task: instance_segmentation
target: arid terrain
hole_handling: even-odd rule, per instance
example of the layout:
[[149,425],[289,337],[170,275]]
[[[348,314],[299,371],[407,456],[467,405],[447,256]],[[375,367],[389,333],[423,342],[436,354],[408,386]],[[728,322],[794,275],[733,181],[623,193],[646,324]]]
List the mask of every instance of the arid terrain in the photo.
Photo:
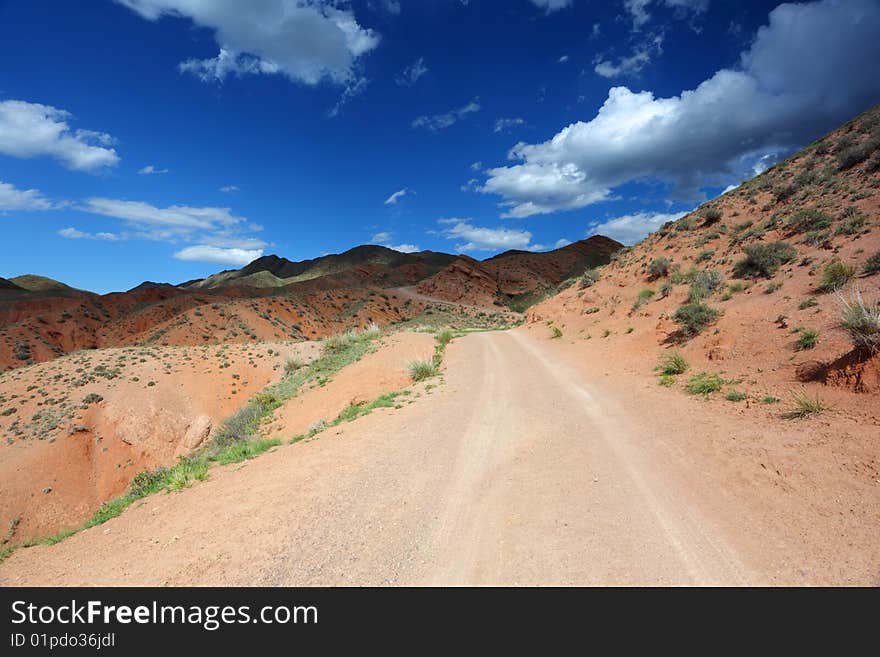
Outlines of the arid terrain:
[[576,584],[879,585],[880,576],[880,109],[875,108],[777,165],[626,248],[600,235],[544,254],[512,251],[484,260],[427,252],[406,255],[375,245],[300,263],[269,255],[243,268],[178,285],[146,283],[128,292],[99,296],[35,276],[0,279],[0,525],[5,533],[2,585],[571,585]]

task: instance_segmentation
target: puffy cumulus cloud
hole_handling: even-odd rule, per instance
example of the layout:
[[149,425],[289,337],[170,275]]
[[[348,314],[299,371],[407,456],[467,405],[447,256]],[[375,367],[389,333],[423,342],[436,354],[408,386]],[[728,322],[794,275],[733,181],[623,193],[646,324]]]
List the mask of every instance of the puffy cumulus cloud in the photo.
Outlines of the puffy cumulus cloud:
[[209,245],[194,245],[182,249],[174,253],[174,257],[180,260],[212,263],[226,265],[243,266],[262,256],[264,251],[260,249],[226,248]]
[[445,238],[459,242],[455,247],[458,252],[487,251],[493,251],[513,249],[530,250],[532,235],[529,231],[504,228],[491,228],[476,226],[470,223],[470,219],[449,218],[451,219],[441,219],[440,223],[448,226],[440,232]]
[[425,66],[423,57],[419,57],[414,63],[405,68],[401,75],[396,79],[396,83],[401,86],[412,86],[423,76],[428,73],[429,69]]
[[532,4],[539,8],[543,9],[548,14],[558,10],[566,8],[572,5],[573,0],[531,0]]
[[396,205],[399,199],[403,198],[409,191],[405,188],[391,194],[384,202],[384,204],[389,205]]
[[451,126],[471,113],[479,112],[481,108],[478,98],[474,100],[462,107],[443,114],[429,116],[425,115],[416,118],[411,124],[413,128],[418,128],[422,127],[432,131],[437,131]]
[[660,227],[666,222],[677,220],[688,212],[669,213],[639,212],[614,218],[598,223],[593,223],[587,231],[587,236],[600,234],[609,237],[627,245],[632,245]]
[[112,146],[115,141],[109,134],[83,129],[72,130],[68,122],[71,117],[70,112],[50,106],[18,100],[0,101],[0,153],[20,158],[43,156],[53,157],[69,169],[83,171],[93,171],[117,165],[120,159]]
[[744,174],[769,154],[788,153],[880,100],[880,76],[864,74],[864,62],[880,61],[880,5],[872,0],[824,0],[807,4],[781,4],[769,14],[769,24],[760,29],[751,47],[741,55],[739,67],[720,70],[697,87],[670,98],[655,97],[650,91],[634,92],[625,87],[613,87],[593,120],[571,124],[546,142],[534,144],[519,143],[508,154],[517,164],[489,169],[480,191],[501,196],[506,216],[521,217],[583,207],[610,198],[614,188],[632,180],[658,180],[673,184],[675,197],[697,199],[699,187],[739,182]]
[[206,81],[221,81],[229,75],[268,74],[282,74],[293,80],[312,85],[325,78],[342,84],[354,78],[353,69],[357,59],[377,46],[380,38],[374,31],[360,25],[348,3],[329,0],[263,0],[248,2],[232,0],[116,0],[147,20],[155,21],[163,16],[186,17],[196,25],[211,30],[219,48],[218,56],[208,59],[190,59],[180,64],[181,71],[191,73]]
[[39,211],[55,209],[58,206],[51,201],[38,190],[34,189],[20,190],[11,184],[0,181],[0,212],[13,211]]
[[102,232],[92,233],[81,231],[73,227],[68,227],[58,231],[59,236],[69,239],[86,239],[110,241],[116,241],[120,239],[120,236],[114,233]]

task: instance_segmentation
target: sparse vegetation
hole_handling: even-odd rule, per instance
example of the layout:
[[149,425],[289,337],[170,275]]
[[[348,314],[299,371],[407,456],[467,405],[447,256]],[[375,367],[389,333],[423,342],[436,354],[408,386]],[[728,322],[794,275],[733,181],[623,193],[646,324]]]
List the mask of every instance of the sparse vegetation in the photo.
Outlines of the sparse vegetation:
[[720,272],[713,270],[697,271],[691,278],[691,286],[688,298],[688,303],[696,303],[712,295],[723,283],[723,278]]
[[797,350],[807,350],[815,348],[818,341],[819,330],[803,328],[799,330],[799,336],[797,342]]
[[801,302],[798,306],[798,310],[804,310],[813,307],[818,306],[818,302],[815,297],[809,297]]
[[725,394],[725,400],[733,402],[739,402],[748,399],[748,394],[735,390],[731,390]]
[[551,329],[551,339],[554,339],[561,338],[563,334],[560,328],[556,326],[552,326]]
[[720,390],[727,382],[717,374],[711,374],[702,372],[689,379],[685,387],[688,393],[693,394],[709,395]]
[[863,269],[864,273],[869,275],[874,274],[880,272],[880,252],[877,252],[868,258],[865,263]]
[[840,327],[846,331],[855,350],[870,355],[880,352],[880,301],[876,300],[872,303],[866,302],[862,297],[860,291],[856,291],[849,301],[838,293],[838,299],[841,306],[841,314]]
[[601,272],[597,269],[593,268],[585,271],[581,276],[579,280],[579,284],[580,288],[589,288],[601,279]]
[[794,392],[792,396],[793,406],[784,416],[787,419],[798,419],[821,414],[831,409],[830,406],[823,402],[817,393],[816,397],[811,397],[807,392],[805,388]]
[[412,381],[417,382],[425,380],[438,374],[439,371],[437,366],[433,361],[425,360],[417,360],[409,362],[408,367]]
[[297,357],[293,356],[285,359],[284,370],[285,374],[289,375],[298,371],[305,366],[305,362],[301,359]]
[[664,375],[676,375],[681,374],[687,371],[689,367],[687,360],[681,352],[677,351],[671,351],[663,356],[656,368]]
[[762,277],[769,278],[773,276],[783,264],[790,262],[796,258],[797,253],[795,248],[784,242],[765,243],[747,245],[744,249],[746,257],[735,264],[734,269],[735,275],[740,278],[755,278]]
[[638,294],[636,300],[633,305],[633,310],[637,309],[649,301],[654,296],[655,292],[651,289],[646,288],[641,290]]
[[821,286],[817,289],[822,292],[835,292],[846,286],[855,275],[855,268],[845,264],[839,260],[835,259],[826,265],[823,271]]
[[718,311],[702,303],[688,303],[677,309],[673,316],[673,320],[680,325],[682,334],[686,337],[693,337],[717,320],[720,314]]
[[648,267],[648,272],[649,278],[653,280],[668,276],[672,264],[670,259],[663,257],[652,260]]

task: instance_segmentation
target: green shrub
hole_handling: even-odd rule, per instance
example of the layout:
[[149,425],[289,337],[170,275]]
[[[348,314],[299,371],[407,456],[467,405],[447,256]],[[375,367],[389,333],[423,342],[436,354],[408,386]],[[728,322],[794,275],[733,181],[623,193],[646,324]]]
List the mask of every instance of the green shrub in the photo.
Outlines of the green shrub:
[[717,374],[710,374],[702,372],[689,379],[685,387],[688,393],[693,394],[698,394],[707,395],[719,391],[727,382]]
[[800,303],[798,307],[799,310],[804,310],[818,305],[818,302],[815,297],[810,297]]
[[447,345],[454,339],[455,335],[453,331],[449,329],[445,329],[435,334],[435,339],[440,345],[445,346]]
[[771,395],[766,395],[761,399],[761,403],[766,404],[772,404],[777,403],[781,400],[780,399]]
[[418,382],[437,375],[439,371],[437,366],[433,361],[423,360],[417,360],[409,363],[408,366],[411,378],[413,382]]
[[634,310],[638,308],[649,301],[655,294],[653,290],[645,288],[641,290],[638,294],[633,306]]
[[864,265],[863,270],[866,274],[872,274],[880,272],[880,251],[871,256],[867,259]]
[[554,339],[561,338],[563,334],[560,328],[556,326],[552,326],[551,329],[551,339]]
[[674,376],[666,374],[662,374],[659,379],[659,385],[666,387],[670,387],[674,385],[676,380]]
[[800,335],[797,341],[797,350],[804,350],[813,349],[816,345],[818,341],[819,331],[814,329],[808,329],[804,328],[799,331]]
[[664,355],[655,369],[659,370],[662,374],[669,375],[677,375],[686,372],[689,367],[687,360],[681,352],[677,351],[673,351]]
[[690,303],[684,305],[677,309],[673,316],[673,320],[681,326],[681,331],[685,337],[692,337],[700,332],[715,321],[716,321],[720,314],[718,311],[702,303]]
[[703,262],[709,260],[714,256],[715,252],[714,250],[709,249],[702,251],[697,255],[696,262]]
[[581,289],[590,287],[600,280],[601,276],[601,272],[597,269],[593,268],[585,271],[581,276],[579,280],[579,285]]
[[725,399],[732,402],[737,402],[742,401],[748,398],[747,394],[740,391],[735,390],[731,390],[725,395]]
[[712,208],[707,208],[702,212],[703,220],[704,225],[710,225],[718,222],[722,218],[722,214],[721,210],[717,208],[711,207]]
[[648,274],[651,279],[655,279],[668,276],[672,264],[670,259],[663,257],[652,260],[648,267]]
[[289,375],[301,369],[305,364],[303,360],[297,357],[292,356],[285,360],[284,368],[285,374]]
[[714,270],[698,271],[691,279],[691,286],[688,298],[688,303],[696,303],[710,296],[722,285],[723,279],[722,275],[718,272]]
[[744,250],[746,257],[735,264],[734,272],[737,277],[742,278],[772,277],[782,265],[794,260],[797,254],[796,249],[785,242],[774,242],[765,244],[753,244],[746,246]]
[[832,226],[832,218],[826,214],[814,208],[802,208],[794,213],[788,223],[791,230],[795,232],[818,231]]
[[847,332],[855,350],[870,355],[880,352],[880,300],[870,303],[863,300],[860,292],[856,291],[850,300],[845,299],[842,295],[837,295],[842,309],[840,327]]
[[845,264],[839,260],[835,259],[826,265],[823,271],[822,281],[819,290],[823,292],[835,292],[843,288],[855,275],[855,269],[851,266]]
[[788,419],[805,418],[813,415],[817,415],[829,410],[831,408],[821,400],[818,394],[814,397],[810,397],[805,389],[793,393],[793,407],[783,416]]

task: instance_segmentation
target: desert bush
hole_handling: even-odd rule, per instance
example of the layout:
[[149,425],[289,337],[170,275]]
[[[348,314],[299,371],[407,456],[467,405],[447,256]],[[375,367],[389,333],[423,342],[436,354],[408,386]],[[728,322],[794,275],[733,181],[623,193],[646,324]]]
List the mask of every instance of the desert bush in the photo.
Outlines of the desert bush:
[[303,360],[297,357],[293,356],[285,360],[284,368],[285,374],[289,375],[301,369],[305,364]]
[[877,252],[868,258],[865,263],[863,267],[863,271],[867,274],[872,274],[880,272],[880,252]]
[[820,414],[831,408],[821,400],[818,394],[814,397],[810,397],[805,388],[793,393],[793,407],[783,417],[790,419],[803,418]]
[[838,169],[842,171],[850,168],[868,159],[872,154],[880,145],[880,139],[873,138],[860,145],[853,145],[840,151],[836,156]]
[[86,406],[103,401],[103,397],[99,394],[95,393],[89,393],[83,400],[82,405]]
[[648,274],[651,279],[655,279],[668,276],[672,264],[670,259],[663,257],[652,260],[648,267]]
[[814,329],[808,329],[804,328],[799,330],[799,336],[797,342],[797,350],[804,350],[813,349],[816,345],[818,341],[819,331]]
[[689,379],[685,387],[688,393],[695,394],[709,395],[720,390],[726,382],[724,379],[717,374],[710,374],[702,372]]
[[772,277],[781,266],[793,260],[797,254],[796,249],[786,242],[773,242],[765,244],[753,244],[746,246],[744,250],[746,257],[735,264],[734,272],[737,277],[742,278]]
[[855,275],[855,268],[845,264],[839,260],[835,259],[826,265],[823,271],[822,280],[819,290],[823,292],[834,292],[843,288]]
[[552,326],[551,329],[551,339],[554,339],[561,338],[563,334],[560,328],[556,326]]
[[734,390],[730,390],[725,396],[726,401],[736,402],[743,401],[748,398],[747,394],[740,391]]
[[696,303],[712,295],[723,283],[723,278],[719,271],[712,270],[698,271],[691,279],[691,286],[688,298],[688,303]]
[[579,280],[579,286],[581,289],[590,287],[596,283],[601,277],[601,272],[597,269],[593,268],[585,271],[581,276]]
[[435,334],[435,339],[440,345],[445,346],[447,345],[454,339],[455,335],[453,331],[449,329],[444,329]]
[[868,354],[874,354],[880,351],[880,300],[876,300],[872,303],[864,301],[858,289],[849,300],[838,293],[838,298],[841,308],[841,314],[840,327],[847,332],[855,350]]
[[696,335],[716,320],[720,314],[718,311],[702,303],[688,303],[677,309],[673,316],[673,320],[681,326],[682,333],[687,337],[691,337]]
[[653,297],[655,293],[653,290],[647,288],[643,289],[638,293],[637,298],[633,305],[633,310],[637,309],[641,306],[649,301]]
[[663,356],[655,369],[659,370],[663,375],[675,375],[684,373],[689,368],[689,364],[682,353],[678,351],[672,351]]
[[408,367],[412,381],[414,382],[418,382],[434,376],[438,373],[438,368],[433,361],[426,360],[418,360],[409,362]]
[[698,255],[696,259],[697,262],[702,262],[710,259],[715,255],[715,251],[710,249],[706,249],[708,250],[701,251]]
[[792,231],[797,232],[818,231],[829,227],[832,223],[832,218],[821,211],[814,208],[802,208],[795,212],[789,220],[788,225]]
[[703,220],[704,225],[710,225],[718,222],[722,217],[722,213],[720,209],[712,207],[713,208],[706,208],[702,213]]

